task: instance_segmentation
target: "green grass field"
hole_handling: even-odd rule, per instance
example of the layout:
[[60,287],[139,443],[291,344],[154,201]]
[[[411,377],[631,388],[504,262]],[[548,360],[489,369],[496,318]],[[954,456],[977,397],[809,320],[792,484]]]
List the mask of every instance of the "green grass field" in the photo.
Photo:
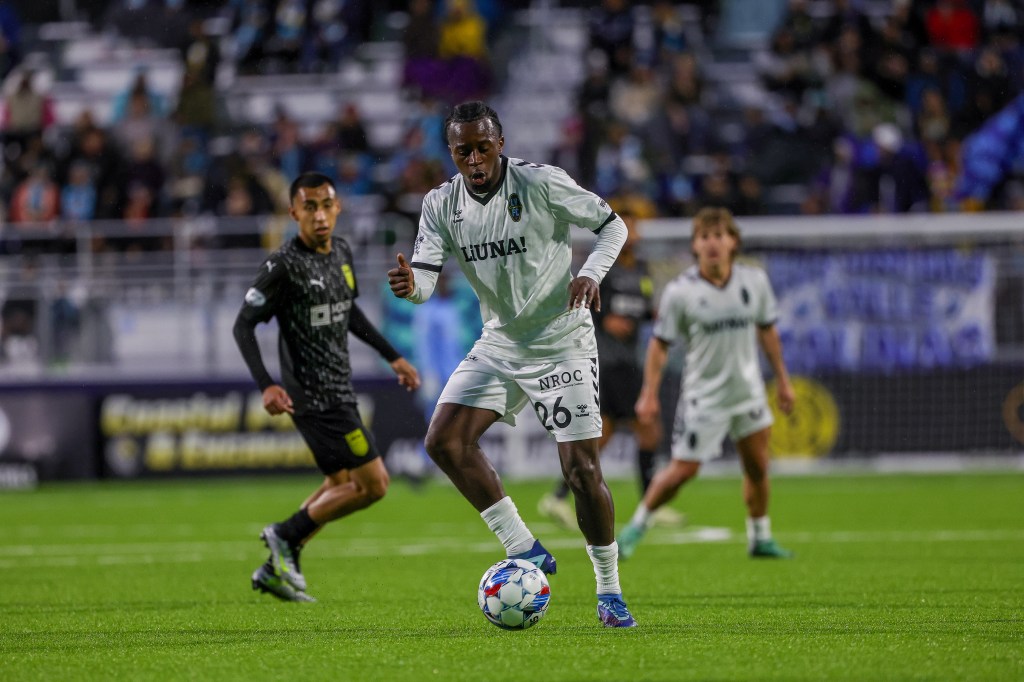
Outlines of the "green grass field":
[[[799,554],[792,562],[753,561],[746,557],[739,478],[697,479],[674,504],[691,518],[682,529],[655,528],[621,573],[625,596],[641,626],[631,631],[604,631],[596,620],[593,571],[579,534],[564,532],[537,517],[535,504],[548,485],[530,482],[509,487],[526,521],[558,558],[550,609],[539,625],[525,632],[506,632],[489,625],[477,609],[475,590],[482,572],[504,554],[477,514],[448,484],[432,483],[418,491],[398,481],[380,505],[328,527],[305,551],[302,566],[318,604],[285,604],[250,590],[249,575],[266,554],[257,536],[264,523],[287,516],[316,484],[314,475],[301,477],[107,484],[49,484],[36,491],[0,494],[0,680],[81,679],[480,680],[491,678],[535,680],[1021,680],[1024,675],[1024,476],[1017,472],[979,474],[778,478],[774,483],[773,524],[778,540]],[[620,524],[628,518],[637,500],[632,481],[613,484]]]

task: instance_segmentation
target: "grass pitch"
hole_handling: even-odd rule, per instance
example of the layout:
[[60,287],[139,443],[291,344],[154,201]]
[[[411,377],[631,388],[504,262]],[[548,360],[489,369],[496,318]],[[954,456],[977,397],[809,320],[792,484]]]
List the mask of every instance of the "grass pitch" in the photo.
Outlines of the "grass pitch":
[[[559,558],[549,611],[536,628],[508,633],[488,624],[477,610],[475,590],[482,572],[504,553],[478,516],[450,485],[434,481],[418,491],[398,481],[380,505],[329,526],[305,551],[302,566],[318,604],[282,603],[249,590],[249,576],[266,554],[257,536],[264,523],[289,515],[318,482],[316,477],[146,483],[52,484],[33,492],[0,494],[0,679],[105,679],[452,680],[515,679],[543,680],[1020,680],[1024,675],[1024,475],[1011,473],[777,478],[771,515],[777,540],[798,553],[793,561],[756,561],[746,558],[739,478],[697,479],[673,504],[690,515],[686,528],[654,528],[633,559],[620,567],[626,598],[641,626],[631,631],[604,631],[596,620],[593,571],[579,534],[558,530],[534,511],[547,483],[514,484],[508,487],[530,527]],[[638,501],[633,482],[613,483],[620,526]]]

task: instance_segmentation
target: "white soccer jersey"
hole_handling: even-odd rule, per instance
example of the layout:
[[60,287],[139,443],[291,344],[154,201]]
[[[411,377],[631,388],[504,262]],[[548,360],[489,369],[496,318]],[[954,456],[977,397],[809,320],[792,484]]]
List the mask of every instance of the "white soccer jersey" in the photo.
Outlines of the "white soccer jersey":
[[469,191],[459,174],[425,196],[411,267],[437,273],[450,256],[455,259],[479,298],[484,330],[474,349],[508,361],[556,360],[596,357],[597,349],[590,309],[567,307],[572,254],[569,227],[573,224],[595,232],[617,217],[604,200],[581,187],[560,168],[502,157],[501,179],[490,193],[482,196]]
[[760,268],[734,263],[729,280],[721,289],[700,276],[697,266],[692,266],[668,285],[662,295],[654,331],[656,337],[670,343],[682,339],[687,345],[681,397],[684,413],[699,413],[725,417],[751,409],[765,402],[765,387],[760,368],[755,327],[775,324],[777,317],[777,303],[766,273]]

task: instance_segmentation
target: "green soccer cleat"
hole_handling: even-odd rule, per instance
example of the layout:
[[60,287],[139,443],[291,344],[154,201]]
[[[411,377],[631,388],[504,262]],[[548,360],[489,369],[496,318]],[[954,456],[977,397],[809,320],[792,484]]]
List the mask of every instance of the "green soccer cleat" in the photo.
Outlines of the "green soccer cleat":
[[617,539],[620,560],[628,560],[635,552],[637,547],[646,530],[629,522],[622,530]]
[[748,553],[751,558],[766,558],[787,559],[795,557],[793,552],[778,545],[773,539],[756,541],[749,549]]
[[275,574],[269,566],[263,563],[253,574],[251,579],[252,589],[271,594],[281,600],[293,602],[306,602],[313,603],[317,600],[301,591],[296,590],[279,576]]
[[265,527],[260,536],[264,543],[271,552],[270,562],[274,569],[274,573],[279,576],[297,592],[303,592],[306,588],[306,581],[298,566],[298,550],[292,548],[290,544],[277,534],[275,525],[271,524]]

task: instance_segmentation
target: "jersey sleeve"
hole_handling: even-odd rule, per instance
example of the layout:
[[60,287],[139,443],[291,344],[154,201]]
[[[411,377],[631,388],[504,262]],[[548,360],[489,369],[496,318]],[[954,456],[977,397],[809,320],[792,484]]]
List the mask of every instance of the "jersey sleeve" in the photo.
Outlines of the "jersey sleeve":
[[260,267],[259,271],[252,285],[247,291],[244,298],[244,302],[240,315],[246,319],[255,322],[267,322],[273,317],[283,296],[287,281],[286,265],[274,256],[270,256]]
[[759,281],[759,286],[761,293],[757,315],[757,324],[761,327],[768,327],[776,323],[779,315],[777,302],[774,292],[767,274],[764,270],[758,269],[757,274]]
[[440,272],[450,254],[450,250],[443,237],[437,207],[435,201],[425,200],[421,214],[417,233],[410,262],[411,267],[436,273]]
[[685,300],[682,294],[682,290],[678,284],[670,284],[665,290],[660,301],[653,329],[653,335],[659,339],[671,344],[679,340],[682,335],[682,331],[685,325],[686,317]]
[[605,201],[595,194],[581,187],[561,168],[553,167],[546,185],[548,194],[548,209],[557,220],[577,225],[595,232],[614,219],[616,215]]

